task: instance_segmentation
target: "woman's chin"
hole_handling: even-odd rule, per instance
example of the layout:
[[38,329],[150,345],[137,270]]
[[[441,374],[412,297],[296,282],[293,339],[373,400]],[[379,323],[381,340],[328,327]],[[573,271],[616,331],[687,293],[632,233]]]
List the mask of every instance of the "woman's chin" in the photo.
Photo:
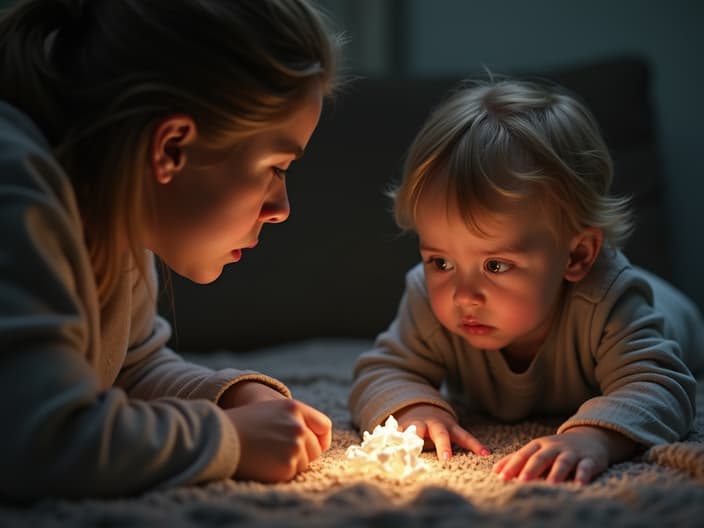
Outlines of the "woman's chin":
[[224,267],[220,266],[220,267],[208,269],[202,269],[204,268],[187,270],[180,272],[177,270],[173,270],[180,275],[197,284],[203,284],[203,285],[211,283],[218,279],[222,273]]

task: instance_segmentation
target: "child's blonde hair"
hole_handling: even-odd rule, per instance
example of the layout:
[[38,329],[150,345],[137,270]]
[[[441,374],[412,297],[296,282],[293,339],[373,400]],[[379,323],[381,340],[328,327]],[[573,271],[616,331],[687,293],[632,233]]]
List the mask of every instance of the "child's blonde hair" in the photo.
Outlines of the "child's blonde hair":
[[613,173],[612,161],[595,119],[585,105],[561,88],[528,81],[504,79],[492,81],[467,81],[433,112],[414,139],[407,155],[401,183],[389,192],[394,199],[394,213],[398,226],[414,230],[417,205],[425,184],[431,179],[445,178],[448,200],[454,200],[470,229],[481,233],[480,221],[484,215],[499,212],[508,203],[527,199],[536,200],[538,205],[555,214],[554,223],[557,236],[573,234],[587,226],[602,228],[606,242],[615,249],[624,243],[632,229],[629,198],[609,196]]
[[149,172],[148,155],[153,127],[168,114],[185,114],[194,118],[200,139],[216,148],[230,148],[243,138],[282,120],[295,109],[311,82],[320,81],[326,95],[334,90],[339,42],[323,14],[305,0],[23,0],[0,14],[0,97],[27,113],[46,135],[74,185],[82,215],[87,243],[96,272],[100,297],[106,299],[122,272],[117,254],[121,236],[126,239],[138,265],[142,262],[138,234],[142,223],[143,183]]

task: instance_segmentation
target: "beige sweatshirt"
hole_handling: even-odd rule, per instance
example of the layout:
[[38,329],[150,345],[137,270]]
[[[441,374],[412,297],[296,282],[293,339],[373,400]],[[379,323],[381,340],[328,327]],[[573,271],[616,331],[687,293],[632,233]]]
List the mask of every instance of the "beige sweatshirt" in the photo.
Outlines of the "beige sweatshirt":
[[229,386],[243,380],[258,380],[289,396],[288,389],[279,382],[255,372],[230,369],[215,371],[185,362],[165,346],[171,333],[168,323],[156,314],[156,278],[153,255],[145,252],[146,266],[151,272],[148,283],[141,279],[136,266],[125,263],[124,279],[102,310],[98,302],[93,271],[84,242],[79,214],[71,183],[53,158],[42,135],[26,117],[0,101],[0,425],[0,499],[33,499],[48,496],[117,496],[165,487],[230,477],[236,470],[240,456],[238,432],[215,402]]
[[407,274],[405,291],[395,319],[387,330],[379,335],[372,350],[362,354],[356,364],[349,404],[353,420],[361,430],[371,430],[388,416],[411,404],[426,403],[444,408],[456,416],[459,408],[465,413],[484,413],[504,421],[513,422],[542,414],[566,417],[557,432],[579,425],[593,425],[615,430],[646,446],[679,440],[690,430],[695,414],[695,380],[690,370],[704,368],[704,323],[695,305],[672,287],[651,274],[630,265],[622,254],[604,251],[589,274],[582,282],[567,286],[559,316],[548,337],[527,370],[520,373],[512,371],[499,351],[475,349],[462,338],[442,327],[430,308],[422,265],[418,265]]

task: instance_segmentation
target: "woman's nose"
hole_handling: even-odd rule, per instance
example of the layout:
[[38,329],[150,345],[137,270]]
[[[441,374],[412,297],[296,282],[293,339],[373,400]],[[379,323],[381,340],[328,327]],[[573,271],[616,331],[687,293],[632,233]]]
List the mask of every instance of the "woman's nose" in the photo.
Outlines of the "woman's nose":
[[262,206],[260,217],[263,222],[272,223],[280,223],[285,221],[288,217],[290,213],[290,208],[285,181],[281,180],[274,180],[271,191]]

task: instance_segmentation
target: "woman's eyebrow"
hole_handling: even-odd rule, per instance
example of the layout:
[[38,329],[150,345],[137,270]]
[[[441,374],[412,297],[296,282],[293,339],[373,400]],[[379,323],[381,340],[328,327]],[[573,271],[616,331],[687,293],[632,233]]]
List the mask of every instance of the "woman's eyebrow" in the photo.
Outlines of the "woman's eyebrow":
[[277,153],[293,154],[294,159],[298,159],[302,157],[304,153],[304,148],[295,141],[285,137],[280,137],[276,140],[274,148]]

